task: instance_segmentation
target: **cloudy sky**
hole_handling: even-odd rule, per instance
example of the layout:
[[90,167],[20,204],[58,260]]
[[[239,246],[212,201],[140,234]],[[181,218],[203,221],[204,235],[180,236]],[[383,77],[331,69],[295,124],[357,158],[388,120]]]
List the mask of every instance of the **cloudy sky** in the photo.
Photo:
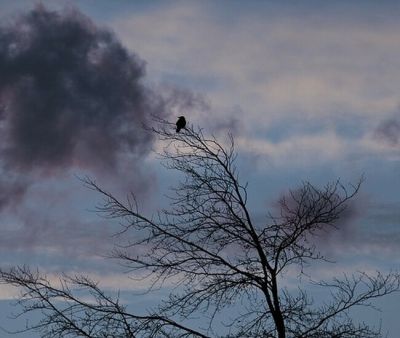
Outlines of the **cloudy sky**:
[[[154,152],[160,146],[141,126],[150,123],[152,114],[157,114],[173,121],[183,113],[189,122],[221,137],[230,131],[235,135],[241,179],[249,182],[250,206],[255,216],[261,219],[284,192],[306,180],[319,185],[338,178],[354,184],[363,174],[365,181],[354,205],[356,213],[336,234],[324,240],[323,249],[337,261],[336,265],[320,266],[312,271],[316,276],[327,277],[343,272],[399,269],[400,259],[400,6],[397,1],[104,1],[0,1],[0,265],[26,264],[38,267],[52,276],[59,271],[85,273],[102,280],[103,287],[127,292],[144,286],[132,285],[122,269],[103,257],[112,249],[118,225],[100,218],[92,211],[99,200],[97,195],[84,187],[77,177],[88,175],[119,197],[134,190],[144,211],[150,214],[167,203],[163,197],[169,185],[177,180],[177,176],[161,167]],[[396,316],[400,299],[398,295],[378,301],[383,312],[363,313],[361,318],[383,325],[393,338],[400,329]],[[12,328],[17,325],[7,319],[10,300],[17,293],[8,287],[0,286],[0,326]]]

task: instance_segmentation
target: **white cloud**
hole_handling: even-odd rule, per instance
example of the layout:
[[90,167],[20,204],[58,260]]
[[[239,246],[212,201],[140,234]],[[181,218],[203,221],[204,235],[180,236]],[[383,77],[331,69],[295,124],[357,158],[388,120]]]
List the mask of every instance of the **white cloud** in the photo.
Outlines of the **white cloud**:
[[320,133],[315,135],[300,135],[288,138],[280,142],[272,142],[267,139],[259,139],[240,138],[237,140],[238,152],[247,152],[265,159],[265,161],[279,166],[281,165],[296,164],[300,166],[314,164],[317,159],[319,164],[323,162],[334,160],[342,156],[347,143],[338,137],[335,133],[331,132],[324,133]]
[[[85,273],[84,271],[76,270],[64,271],[64,273],[69,276],[75,276],[82,275],[97,283],[98,281],[98,286],[103,290],[107,292],[115,292],[120,291],[133,292],[146,292],[152,284],[152,278],[143,278],[139,275],[135,276],[133,274],[117,273],[105,273],[95,272]],[[17,299],[23,290],[7,284],[0,284],[0,300]],[[54,287],[61,288],[60,278],[61,276],[57,273],[52,271],[48,273],[47,268],[43,267],[39,269],[40,273],[46,276],[47,281]],[[179,276],[176,276],[163,282],[163,287],[172,287],[177,285]]]
[[241,137],[236,139],[237,147],[239,153],[248,153],[253,155],[263,162],[277,166],[282,166],[295,165],[303,167],[319,165],[326,163],[352,158],[353,156],[368,158],[372,156],[378,156],[387,160],[400,160],[400,152],[398,148],[389,144],[376,142],[372,137],[372,133],[367,133],[359,139],[355,139],[345,138],[330,130],[314,134],[303,134],[292,136],[277,142],[273,142],[265,138],[257,138]]
[[0,287],[0,300],[9,300],[16,299],[20,294],[20,290],[13,286],[5,284],[1,284]]

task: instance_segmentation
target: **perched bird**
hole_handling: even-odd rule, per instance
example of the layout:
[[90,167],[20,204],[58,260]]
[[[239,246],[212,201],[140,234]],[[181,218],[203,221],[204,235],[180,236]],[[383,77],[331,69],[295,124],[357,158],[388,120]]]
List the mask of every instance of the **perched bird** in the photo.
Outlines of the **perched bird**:
[[185,128],[186,124],[186,120],[184,116],[180,116],[178,119],[178,121],[176,123],[176,130],[177,134],[182,128]]

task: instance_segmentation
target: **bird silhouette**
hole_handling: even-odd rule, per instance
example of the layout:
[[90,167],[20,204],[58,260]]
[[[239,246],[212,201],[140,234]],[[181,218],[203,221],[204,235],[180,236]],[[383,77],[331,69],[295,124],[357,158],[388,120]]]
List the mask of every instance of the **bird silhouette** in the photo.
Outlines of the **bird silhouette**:
[[185,128],[186,124],[186,120],[184,116],[180,116],[178,119],[178,121],[176,123],[176,132],[179,133],[182,128]]

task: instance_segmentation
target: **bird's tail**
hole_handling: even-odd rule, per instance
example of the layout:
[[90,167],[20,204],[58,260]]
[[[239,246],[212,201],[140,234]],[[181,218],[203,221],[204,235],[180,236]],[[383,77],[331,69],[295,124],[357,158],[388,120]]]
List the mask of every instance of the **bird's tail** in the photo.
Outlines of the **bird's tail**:
[[179,133],[181,129],[181,127],[177,127],[176,130],[177,133]]

